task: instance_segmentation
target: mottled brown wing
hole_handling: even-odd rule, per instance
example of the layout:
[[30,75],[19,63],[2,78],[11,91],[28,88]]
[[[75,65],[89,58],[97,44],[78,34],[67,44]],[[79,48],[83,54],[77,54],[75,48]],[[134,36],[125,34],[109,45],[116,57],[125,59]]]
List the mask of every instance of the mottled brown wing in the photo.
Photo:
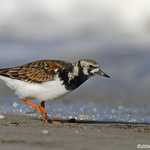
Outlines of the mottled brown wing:
[[68,64],[62,61],[50,60],[39,60],[41,61],[36,61],[31,63],[16,67],[12,68],[0,69],[0,75],[6,76],[12,78],[25,81],[39,83],[49,81],[54,79],[54,77],[59,69],[62,69],[68,65]]

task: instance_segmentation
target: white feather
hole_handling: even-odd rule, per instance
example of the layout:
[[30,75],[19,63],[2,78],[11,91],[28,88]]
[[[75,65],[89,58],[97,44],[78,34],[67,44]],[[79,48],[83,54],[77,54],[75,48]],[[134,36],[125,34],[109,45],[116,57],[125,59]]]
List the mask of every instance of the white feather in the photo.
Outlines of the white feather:
[[40,84],[41,83],[30,83],[23,81],[15,79],[7,78],[9,77],[0,76],[0,79],[4,81],[7,85],[9,87],[14,90],[17,95],[21,98],[28,97],[37,98],[41,100],[51,100],[59,97],[69,92],[70,91],[67,91],[65,87],[62,83],[58,78],[56,80],[52,81],[45,82]]

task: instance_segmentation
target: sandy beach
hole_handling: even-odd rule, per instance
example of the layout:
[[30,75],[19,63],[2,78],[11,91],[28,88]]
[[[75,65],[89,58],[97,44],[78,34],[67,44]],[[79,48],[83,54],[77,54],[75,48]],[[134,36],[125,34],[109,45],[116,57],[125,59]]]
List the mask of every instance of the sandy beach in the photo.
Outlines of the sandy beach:
[[123,150],[131,149],[132,150],[137,149],[137,144],[150,144],[150,125],[146,124],[113,123],[83,122],[76,122],[70,121],[70,123],[66,121],[60,124],[56,122],[52,124],[50,122],[47,127],[44,127],[42,123],[39,119],[25,116],[8,115],[4,117],[6,118],[0,120],[0,150],[28,150],[26,149],[35,150],[76,150],[112,150],[116,149]]

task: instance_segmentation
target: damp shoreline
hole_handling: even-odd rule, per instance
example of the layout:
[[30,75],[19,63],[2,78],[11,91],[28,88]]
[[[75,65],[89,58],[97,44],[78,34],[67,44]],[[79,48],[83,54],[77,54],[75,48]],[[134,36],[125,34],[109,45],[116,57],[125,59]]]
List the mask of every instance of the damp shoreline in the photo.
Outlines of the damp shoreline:
[[36,117],[27,116],[21,115],[6,115],[5,113],[5,117],[0,119],[0,149],[7,150],[7,149],[18,150],[22,149],[23,150],[29,148],[32,150],[50,150],[48,149],[57,150],[68,150],[72,149],[73,150],[84,149],[88,150],[92,149],[96,150],[103,149],[118,149],[122,150],[129,149],[137,149],[137,144],[149,144],[150,132],[150,124],[131,123],[107,122],[93,122],[84,120],[80,121],[74,120],[59,120],[49,120],[48,126],[44,126],[40,119]]

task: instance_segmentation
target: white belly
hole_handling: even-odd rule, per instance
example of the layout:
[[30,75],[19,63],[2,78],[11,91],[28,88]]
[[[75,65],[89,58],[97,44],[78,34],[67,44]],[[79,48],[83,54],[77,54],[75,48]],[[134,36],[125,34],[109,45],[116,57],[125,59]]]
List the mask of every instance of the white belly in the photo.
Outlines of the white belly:
[[13,79],[6,77],[0,76],[0,80],[1,78],[7,85],[9,87],[14,90],[17,95],[21,98],[28,97],[37,98],[41,100],[51,100],[59,97],[67,93],[69,93],[68,92],[62,84],[60,80],[58,79],[54,81],[50,81],[42,83],[43,84],[33,83],[29,83],[19,80]]

